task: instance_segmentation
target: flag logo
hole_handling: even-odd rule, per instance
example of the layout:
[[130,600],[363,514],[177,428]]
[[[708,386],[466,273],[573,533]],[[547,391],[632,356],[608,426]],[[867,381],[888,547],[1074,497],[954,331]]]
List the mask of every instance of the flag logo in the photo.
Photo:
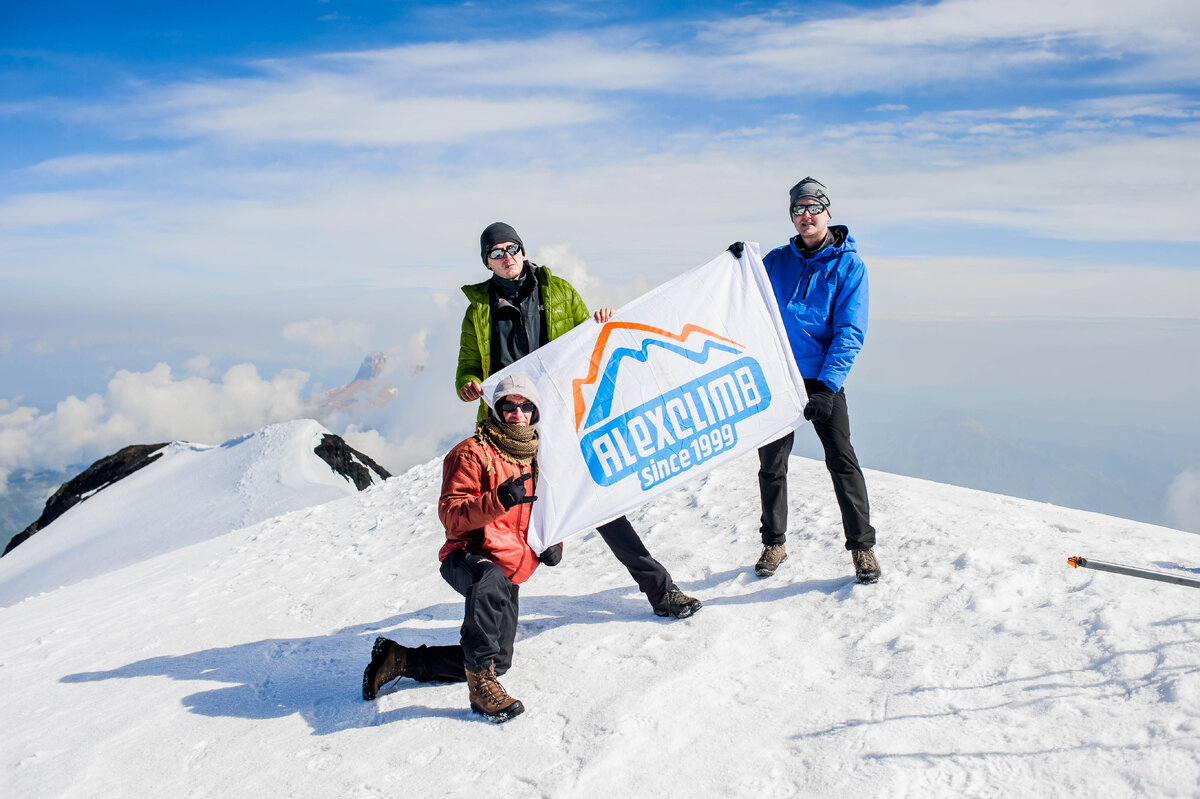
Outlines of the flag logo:
[[[575,425],[582,454],[594,483],[607,487],[635,474],[643,492],[737,445],[738,423],[769,408],[772,395],[760,364],[739,343],[694,324],[685,324],[678,334],[643,324],[623,322],[605,323],[593,349],[586,376],[572,381]],[[628,409],[629,397],[637,405]]]

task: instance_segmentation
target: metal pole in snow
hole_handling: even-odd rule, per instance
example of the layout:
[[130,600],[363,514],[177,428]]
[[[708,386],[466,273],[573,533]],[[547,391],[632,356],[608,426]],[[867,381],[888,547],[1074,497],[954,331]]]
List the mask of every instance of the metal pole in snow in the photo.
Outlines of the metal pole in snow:
[[1182,585],[1196,588],[1200,588],[1200,580],[1190,578],[1175,574],[1148,570],[1088,559],[1081,556],[1068,557],[1068,563],[1077,568],[1081,567],[1158,581]]

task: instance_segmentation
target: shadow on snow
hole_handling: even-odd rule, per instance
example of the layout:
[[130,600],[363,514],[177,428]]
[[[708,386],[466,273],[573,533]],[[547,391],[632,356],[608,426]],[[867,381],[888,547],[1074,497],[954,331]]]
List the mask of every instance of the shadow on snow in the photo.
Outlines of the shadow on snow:
[[[361,700],[361,676],[377,634],[393,637],[410,646],[457,643],[463,608],[461,601],[440,603],[375,622],[350,626],[327,635],[285,639],[271,639],[179,655],[149,658],[110,670],[72,674],[61,678],[64,684],[159,676],[181,681],[210,681],[227,685],[188,695],[181,701],[191,712],[204,716],[265,720],[300,714],[316,736],[417,718],[443,718],[465,721],[479,720],[467,706],[464,686],[455,686],[455,707],[433,707],[417,704],[381,711],[378,703]],[[562,626],[614,622],[681,623],[651,615],[643,596],[629,585],[585,595],[535,595],[522,598],[517,640],[517,665],[519,669],[521,642]],[[766,584],[747,594],[704,599],[706,606],[768,602],[808,592],[836,593],[848,585],[845,579]],[[714,574],[683,586],[689,592],[705,591],[745,573],[744,568]],[[401,680],[389,693],[427,690],[436,685]],[[405,623],[447,622],[443,627],[406,628]]]

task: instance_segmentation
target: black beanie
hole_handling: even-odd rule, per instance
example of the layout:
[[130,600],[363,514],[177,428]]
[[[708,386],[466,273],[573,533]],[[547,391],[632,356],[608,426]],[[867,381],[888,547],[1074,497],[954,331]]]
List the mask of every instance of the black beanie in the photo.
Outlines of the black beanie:
[[485,267],[488,262],[488,252],[501,242],[512,242],[518,244],[524,250],[523,242],[513,227],[503,222],[494,222],[486,227],[480,237],[481,254]]
[[815,178],[806,177],[791,188],[789,195],[789,209],[801,199],[810,199],[815,200],[828,207],[831,206],[827,188]]

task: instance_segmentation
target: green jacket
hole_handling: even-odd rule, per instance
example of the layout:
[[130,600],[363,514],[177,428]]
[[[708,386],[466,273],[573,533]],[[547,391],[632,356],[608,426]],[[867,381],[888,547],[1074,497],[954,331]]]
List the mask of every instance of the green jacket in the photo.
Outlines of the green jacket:
[[[493,371],[490,352],[492,339],[491,312],[489,297],[490,278],[480,283],[463,286],[462,290],[470,302],[462,323],[455,386],[456,396],[464,385],[472,380],[483,382]],[[591,315],[579,294],[567,280],[553,276],[547,267],[534,267],[545,317],[544,321],[548,339],[553,340],[589,319]],[[487,413],[487,406],[482,400],[478,418],[483,419]]]

